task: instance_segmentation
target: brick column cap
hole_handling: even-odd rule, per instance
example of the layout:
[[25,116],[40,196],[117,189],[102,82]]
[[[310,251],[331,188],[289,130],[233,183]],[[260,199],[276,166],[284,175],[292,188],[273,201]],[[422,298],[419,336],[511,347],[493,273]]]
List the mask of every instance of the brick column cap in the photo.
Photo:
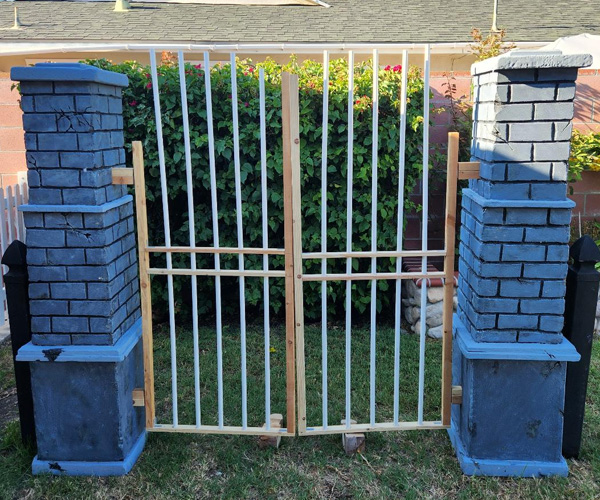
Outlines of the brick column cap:
[[10,75],[13,81],[41,81],[89,83],[96,83],[124,87],[128,86],[128,79],[126,75],[100,69],[96,67],[81,63],[37,63],[36,65],[28,67],[12,67]]
[[514,50],[503,54],[480,62],[474,63],[471,67],[471,73],[473,76],[496,71],[514,70],[521,69],[533,69],[554,68],[558,69],[571,68],[581,68],[591,66],[593,59],[590,54],[564,54],[560,51],[542,51],[520,50]]

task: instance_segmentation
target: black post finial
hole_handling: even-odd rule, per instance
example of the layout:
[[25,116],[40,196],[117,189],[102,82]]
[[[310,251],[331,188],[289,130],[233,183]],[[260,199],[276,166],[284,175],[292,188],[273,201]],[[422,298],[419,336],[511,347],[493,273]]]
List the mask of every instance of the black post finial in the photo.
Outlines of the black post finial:
[[600,250],[598,246],[590,236],[584,235],[575,242],[571,247],[569,253],[570,256],[573,260],[575,265],[588,263],[589,264],[595,264],[600,262]]

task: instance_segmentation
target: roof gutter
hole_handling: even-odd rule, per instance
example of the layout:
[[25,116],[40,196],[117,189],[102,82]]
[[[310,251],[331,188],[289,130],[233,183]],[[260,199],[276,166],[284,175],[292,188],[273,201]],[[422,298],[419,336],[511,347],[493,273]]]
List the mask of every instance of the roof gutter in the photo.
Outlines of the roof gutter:
[[[374,49],[378,49],[380,53],[398,53],[406,49],[410,53],[424,53],[426,44],[414,43],[229,43],[189,44],[156,42],[138,43],[116,43],[112,42],[82,43],[47,41],[25,42],[6,42],[0,41],[0,56],[79,52],[112,52],[119,51],[144,52],[152,49],[161,51],[210,52],[271,53],[315,54],[326,50],[333,53],[352,50],[356,53],[369,53]],[[454,42],[450,43],[430,43],[431,53],[436,54],[460,54],[469,53],[472,42]],[[534,49],[539,48],[549,42],[516,42],[517,47],[521,49]]]

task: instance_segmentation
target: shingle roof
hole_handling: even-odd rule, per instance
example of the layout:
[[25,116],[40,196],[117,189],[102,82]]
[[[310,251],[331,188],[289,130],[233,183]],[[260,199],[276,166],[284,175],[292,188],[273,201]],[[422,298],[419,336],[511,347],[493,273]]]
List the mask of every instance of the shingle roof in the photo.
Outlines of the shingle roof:
[[[153,41],[176,42],[381,42],[411,43],[462,42],[471,40],[469,33],[472,27],[487,29],[491,23],[492,0],[327,0],[331,8],[300,6],[262,6],[150,3],[135,3],[131,11],[124,13],[113,12],[114,2],[78,2],[60,1],[16,1],[24,30],[12,30],[14,2],[0,2],[0,37],[0,41],[112,41],[116,42]],[[501,0],[498,25],[507,29],[509,40],[540,42],[551,41],[559,37],[587,32],[600,34],[600,1],[544,0]]]

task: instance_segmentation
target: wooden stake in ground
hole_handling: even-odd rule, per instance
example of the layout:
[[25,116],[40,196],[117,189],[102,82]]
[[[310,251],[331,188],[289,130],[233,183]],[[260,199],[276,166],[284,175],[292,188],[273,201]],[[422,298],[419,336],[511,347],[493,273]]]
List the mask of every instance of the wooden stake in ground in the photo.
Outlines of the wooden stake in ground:
[[[260,448],[264,448],[271,447],[278,448],[280,444],[281,440],[281,436],[265,435],[260,435],[258,443]],[[271,430],[281,429],[283,425],[283,414],[270,414],[270,424]],[[262,427],[266,428],[266,424]]]

